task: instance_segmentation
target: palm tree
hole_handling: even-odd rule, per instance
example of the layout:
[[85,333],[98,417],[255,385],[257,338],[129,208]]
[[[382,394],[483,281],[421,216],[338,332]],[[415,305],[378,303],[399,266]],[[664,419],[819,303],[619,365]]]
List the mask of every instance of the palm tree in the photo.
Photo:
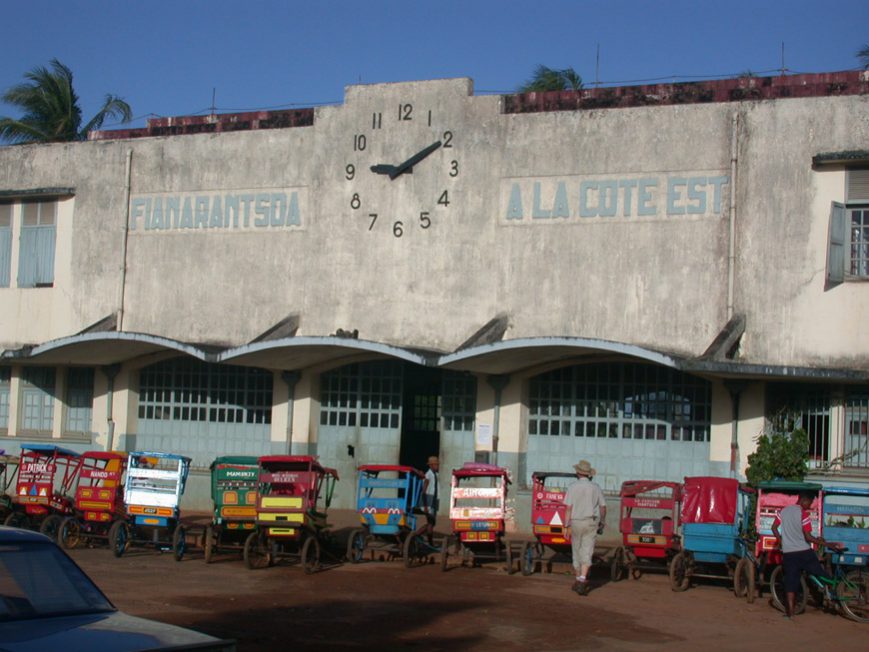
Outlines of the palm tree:
[[861,49],[857,51],[856,56],[860,61],[861,65],[865,68],[869,68],[869,44],[865,44]]
[[576,90],[580,90],[583,84],[581,76],[576,73],[573,68],[568,68],[560,70],[550,68],[543,65],[538,65],[531,78],[518,88],[518,93],[525,93],[547,91]]
[[82,126],[82,115],[78,97],[73,88],[71,70],[56,59],[51,59],[51,70],[41,66],[24,74],[28,82],[11,87],[2,96],[2,101],[19,108],[22,114],[20,119],[0,117],[0,138],[11,143],[38,143],[76,141],[86,140],[89,131],[100,128],[107,118],[116,118],[125,123],[132,119],[132,110],[126,102],[114,95],[106,95],[103,106],[92,119]]

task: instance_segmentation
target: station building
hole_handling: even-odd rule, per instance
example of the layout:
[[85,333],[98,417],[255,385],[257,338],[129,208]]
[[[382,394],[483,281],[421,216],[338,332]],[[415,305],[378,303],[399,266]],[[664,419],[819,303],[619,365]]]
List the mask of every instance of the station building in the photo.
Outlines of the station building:
[[357,464],[402,463],[423,467],[428,454],[440,455],[443,493],[451,469],[473,459],[510,467],[517,529],[528,529],[529,483],[533,471],[569,471],[580,458],[592,461],[603,489],[612,497],[626,479],[678,480],[687,475],[743,476],[758,434],[784,410],[810,433],[812,476],[833,483],[869,480],[869,73],[847,72],[516,95],[475,95],[469,78],[348,86],[343,104],[310,109],[150,120],[146,129],[94,132],[88,142],[0,147],[0,447],[14,453],[21,442],[52,442],[74,449],[156,450],[190,455],[194,469],[183,507],[209,509],[208,466],[218,454],[315,454],[342,477],[332,507],[353,508]]

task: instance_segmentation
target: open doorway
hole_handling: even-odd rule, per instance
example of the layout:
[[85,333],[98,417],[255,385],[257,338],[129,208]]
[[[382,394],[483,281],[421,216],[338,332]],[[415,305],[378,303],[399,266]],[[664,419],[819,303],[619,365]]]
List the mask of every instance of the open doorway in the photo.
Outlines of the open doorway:
[[427,458],[432,455],[439,455],[441,414],[441,370],[406,364],[404,376],[404,391],[402,411],[402,426],[399,459],[400,464],[414,467],[421,470],[425,470]]

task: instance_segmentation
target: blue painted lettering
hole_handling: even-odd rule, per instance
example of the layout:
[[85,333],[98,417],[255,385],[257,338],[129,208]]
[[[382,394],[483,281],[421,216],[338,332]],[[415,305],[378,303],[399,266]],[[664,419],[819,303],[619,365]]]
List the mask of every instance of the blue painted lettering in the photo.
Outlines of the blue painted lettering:
[[219,228],[223,226],[223,214],[221,196],[214,196],[212,199],[212,203],[210,213],[210,228]]
[[133,198],[131,202],[130,213],[130,231],[136,230],[137,226],[137,221],[139,218],[143,218],[147,215],[146,210],[150,200],[146,198]]
[[687,179],[680,177],[669,177],[667,181],[667,215],[684,214],[686,211],[685,207],[677,204],[681,202],[681,193],[677,188],[687,186]]
[[166,228],[173,228],[177,229],[180,228],[181,208],[181,199],[177,196],[166,197],[165,207],[166,223]]
[[610,217],[615,216],[618,203],[618,183],[616,180],[600,181],[599,208],[598,215],[602,217]]
[[259,193],[256,195],[255,206],[255,212],[257,216],[254,223],[256,227],[268,226],[269,222],[269,195],[264,193]]
[[166,226],[164,221],[163,204],[161,197],[155,197],[153,201],[153,208],[151,216],[151,229],[164,229]]
[[246,228],[250,226],[250,207],[254,200],[254,196],[250,194],[245,194],[240,196],[240,200],[242,207],[242,212],[243,226]]
[[209,198],[204,196],[197,196],[195,200],[195,224],[196,228],[208,228],[208,221],[209,217],[208,212]]
[[524,218],[521,195],[521,191],[518,183],[513,183],[511,187],[510,196],[508,203],[507,210],[506,219],[511,220],[520,220]]
[[657,180],[653,178],[643,178],[638,180],[638,199],[637,214],[641,216],[651,216],[656,214],[656,207],[653,201],[651,190],[657,188]]
[[533,197],[532,218],[535,219],[545,219],[551,217],[551,210],[545,210],[541,208],[540,203],[541,185],[539,181],[534,183]]
[[619,187],[624,189],[623,198],[623,217],[631,217],[632,201],[632,190],[637,187],[637,180],[619,180]]
[[570,213],[567,195],[567,190],[565,182],[561,181],[557,185],[554,204],[552,211],[552,217],[568,218],[570,217]]
[[272,193],[271,198],[270,225],[273,226],[283,226],[285,223],[287,206],[286,195],[282,193]]
[[688,179],[688,199],[687,212],[690,214],[697,214],[702,215],[706,213],[707,201],[707,194],[705,188],[707,184],[707,179],[704,175],[700,177],[692,177]]
[[193,220],[192,201],[190,196],[184,198],[181,221],[179,226],[183,229],[193,228]]
[[230,218],[232,221],[231,225],[235,228],[237,228],[239,224],[239,198],[235,195],[226,195],[224,203],[225,211],[224,215],[225,217],[224,226],[228,228],[230,225]]
[[583,181],[580,185],[580,217],[594,217],[598,214],[596,210],[588,207],[588,194],[589,190],[598,190],[598,183],[594,181]]
[[714,187],[713,199],[714,213],[719,214],[721,213],[721,190],[723,185],[729,183],[729,176],[719,176],[717,177],[710,177],[708,180],[709,184],[713,185]]
[[301,226],[301,220],[297,192],[293,192],[291,195],[286,223],[287,226]]

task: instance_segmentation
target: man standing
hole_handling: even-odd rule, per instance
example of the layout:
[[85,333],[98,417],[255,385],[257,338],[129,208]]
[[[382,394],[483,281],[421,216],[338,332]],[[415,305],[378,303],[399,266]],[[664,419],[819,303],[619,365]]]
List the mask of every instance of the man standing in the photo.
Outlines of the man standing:
[[772,528],[773,533],[778,540],[783,554],[784,585],[786,597],[785,616],[790,619],[795,615],[796,594],[800,586],[800,575],[803,570],[816,576],[829,577],[812,548],[811,543],[822,547],[826,543],[824,538],[812,536],[810,515],[808,511],[817,495],[810,492],[800,492],[797,503],[783,508],[775,518]]
[[425,478],[423,486],[423,505],[427,522],[426,531],[429,545],[433,547],[433,535],[439,506],[438,487],[438,479],[439,459],[435,456],[430,456],[427,461],[428,469],[425,474]]
[[578,479],[567,488],[564,502],[566,506],[565,524],[570,527],[572,556],[576,579],[571,589],[581,595],[587,595],[589,591],[588,575],[590,570],[597,535],[602,533],[606,515],[606,505],[602,490],[590,479],[597,473],[587,460],[582,460],[574,466]]

